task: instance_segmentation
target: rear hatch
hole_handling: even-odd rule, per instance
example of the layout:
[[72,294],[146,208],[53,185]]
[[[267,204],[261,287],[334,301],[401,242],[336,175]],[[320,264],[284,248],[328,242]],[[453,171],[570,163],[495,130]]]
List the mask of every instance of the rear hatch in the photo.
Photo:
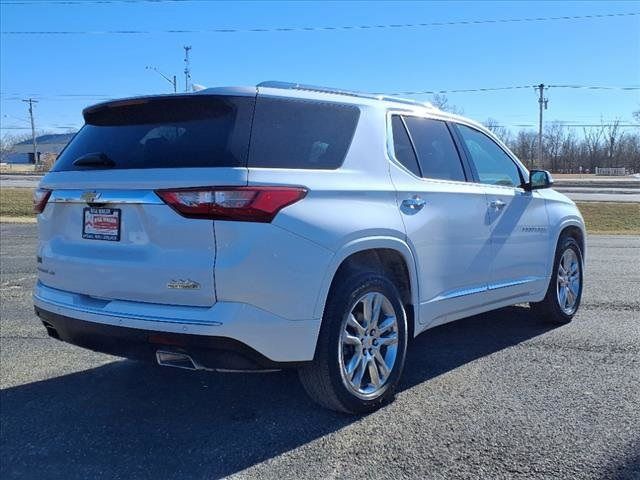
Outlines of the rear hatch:
[[[101,104],[83,111],[86,124],[63,152],[52,170],[41,182],[45,202],[39,218],[39,236],[38,269],[40,281],[47,286],[100,299],[115,299],[178,305],[209,306],[216,302],[214,271],[216,248],[213,219],[205,218],[195,221],[180,214],[157,191],[216,185],[243,187],[247,184],[246,161],[256,90],[240,95],[220,95],[198,94],[143,98]],[[182,200],[186,202],[203,193],[197,192]]]

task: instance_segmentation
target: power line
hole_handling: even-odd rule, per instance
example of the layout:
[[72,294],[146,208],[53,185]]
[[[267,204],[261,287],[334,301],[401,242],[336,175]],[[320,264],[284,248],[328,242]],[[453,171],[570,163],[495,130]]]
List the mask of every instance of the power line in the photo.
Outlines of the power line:
[[[561,123],[560,126],[570,128],[600,127],[612,127],[614,126],[628,128],[636,128],[640,127],[640,124],[634,124],[630,123],[626,124],[618,123],[620,124],[611,124],[593,123],[589,124],[569,123]],[[500,124],[492,125],[492,127],[502,127],[506,128],[513,127],[526,127],[530,128],[537,127],[537,124],[531,123],[526,124],[522,123],[515,124]],[[550,122],[553,123],[554,121]]]
[[499,91],[503,90],[526,89],[530,88],[534,85],[522,85],[518,86],[494,87],[466,89],[437,90],[408,91],[400,92],[394,92],[390,93],[386,92],[377,92],[373,94],[386,95],[405,95],[410,96],[417,95],[434,94],[457,93],[469,93],[478,92]]
[[[148,93],[130,93],[119,95],[112,95],[104,93],[58,93],[54,94],[7,92],[0,92],[0,96],[6,97],[3,100],[19,100],[26,95],[40,99],[69,99],[73,98],[82,99],[93,99],[102,100],[116,98],[120,96],[137,96],[148,95]],[[387,95],[404,96],[467,93],[476,93],[536,88],[539,86],[531,84],[527,85],[458,89],[428,90],[415,91],[390,92],[374,92],[373,95]],[[640,86],[600,86],[578,85],[545,85],[545,89],[549,88],[594,90],[617,91],[629,92],[634,91],[640,91]]]
[[610,86],[596,86],[574,85],[547,85],[547,88],[559,88],[578,89],[601,90],[629,90],[631,91],[640,89],[640,87],[632,87]]
[[[407,91],[390,93],[384,92],[376,93],[374,94],[399,95],[406,95],[411,96],[415,95],[436,94],[466,93],[485,92],[522,89],[538,88],[538,85],[519,85],[515,86],[494,87],[478,88],[460,89],[438,90]],[[640,86],[597,86],[575,85],[545,85],[545,88],[565,88],[578,89],[601,90],[608,90],[635,91],[640,90]]]
[[37,0],[29,1],[24,0],[20,1],[6,1],[0,2],[3,5],[13,5],[17,6],[46,4],[53,5],[71,5],[94,4],[106,4],[121,3],[125,4],[130,3],[130,4],[141,3],[175,3],[208,2],[213,2],[219,0]]
[[120,30],[95,30],[75,31],[65,30],[1,31],[2,35],[130,35],[153,34],[187,34],[268,33],[291,32],[330,31],[361,30],[390,29],[435,27],[511,23],[525,23],[549,21],[567,21],[637,16],[640,12],[626,12],[620,13],[562,16],[534,17],[498,19],[465,20],[443,21],[420,23],[365,25],[324,26],[296,27],[251,28],[249,29],[229,28],[199,29],[137,30],[124,29]]

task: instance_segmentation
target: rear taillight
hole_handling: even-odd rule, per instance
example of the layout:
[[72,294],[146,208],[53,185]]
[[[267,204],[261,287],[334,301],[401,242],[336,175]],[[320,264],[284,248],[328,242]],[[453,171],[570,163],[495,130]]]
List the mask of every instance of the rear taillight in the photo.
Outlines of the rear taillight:
[[48,201],[51,194],[51,190],[43,189],[38,188],[34,190],[33,195],[33,207],[34,213],[38,214],[42,213]]
[[190,218],[260,222],[269,223],[281,209],[298,201],[306,195],[307,190],[301,187],[200,187],[196,188],[161,190],[156,191],[162,200],[183,216]]

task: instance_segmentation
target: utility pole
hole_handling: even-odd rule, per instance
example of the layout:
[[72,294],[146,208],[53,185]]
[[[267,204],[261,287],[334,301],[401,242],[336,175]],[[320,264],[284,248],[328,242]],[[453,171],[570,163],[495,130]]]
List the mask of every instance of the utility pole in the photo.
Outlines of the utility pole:
[[185,67],[184,71],[185,77],[185,92],[189,92],[190,83],[191,77],[190,67],[189,52],[190,51],[192,47],[190,46],[184,46],[185,54],[184,63],[185,61]]
[[33,148],[34,162],[35,166],[37,166],[39,162],[37,148],[35,129],[33,110],[33,104],[39,102],[30,98],[28,99],[23,99],[22,101],[29,104],[29,110],[31,127],[32,137]]
[[538,148],[537,163],[538,168],[542,168],[543,164],[543,146],[542,139],[543,117],[543,107],[546,111],[548,103],[548,99],[544,97],[544,91],[546,87],[542,83],[535,87],[534,88],[539,91],[539,97],[538,101],[539,105],[539,119],[538,142]]

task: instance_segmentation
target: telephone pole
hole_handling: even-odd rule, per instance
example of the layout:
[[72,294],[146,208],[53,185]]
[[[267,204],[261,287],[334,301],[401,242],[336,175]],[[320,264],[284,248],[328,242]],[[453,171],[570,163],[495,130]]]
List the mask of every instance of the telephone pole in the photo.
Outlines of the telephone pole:
[[185,92],[189,92],[189,91],[191,76],[190,66],[189,53],[192,47],[190,46],[184,46],[185,54],[184,63],[185,61],[185,67],[184,71],[185,77]]
[[35,129],[33,110],[33,104],[39,102],[30,98],[21,100],[29,104],[29,109],[31,128],[33,148],[34,162],[35,166],[37,166],[39,162],[37,148]]
[[538,148],[537,163],[538,168],[542,168],[543,164],[543,148],[542,137],[543,115],[543,107],[546,111],[548,103],[548,99],[544,97],[544,91],[547,87],[542,83],[535,87],[534,87],[539,93],[539,97],[538,101],[539,105],[539,119],[538,142]]

